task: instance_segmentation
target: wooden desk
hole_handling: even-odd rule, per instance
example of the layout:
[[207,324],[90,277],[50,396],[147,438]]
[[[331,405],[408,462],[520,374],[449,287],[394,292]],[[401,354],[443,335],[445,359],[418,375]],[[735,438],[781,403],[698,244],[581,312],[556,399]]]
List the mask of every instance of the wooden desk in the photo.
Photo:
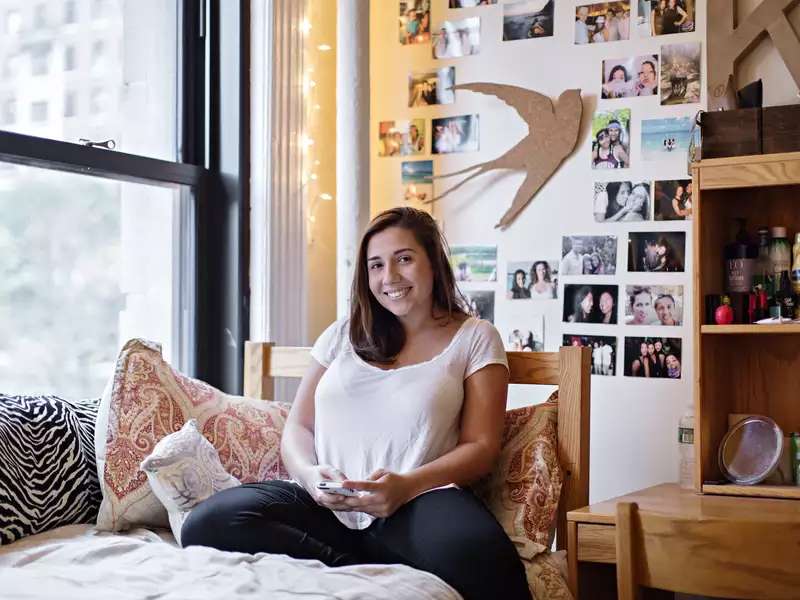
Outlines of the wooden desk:
[[[705,495],[696,494],[693,490],[682,490],[674,482],[655,486],[568,512],[567,516],[569,583],[577,598],[616,598],[616,574],[614,565],[616,561],[615,532],[616,504],[621,501],[636,502],[641,511],[678,515],[686,518],[724,520],[733,522],[743,518],[786,523],[796,523],[800,521],[800,501],[792,500]],[[758,597],[758,590],[754,590],[753,598]]]

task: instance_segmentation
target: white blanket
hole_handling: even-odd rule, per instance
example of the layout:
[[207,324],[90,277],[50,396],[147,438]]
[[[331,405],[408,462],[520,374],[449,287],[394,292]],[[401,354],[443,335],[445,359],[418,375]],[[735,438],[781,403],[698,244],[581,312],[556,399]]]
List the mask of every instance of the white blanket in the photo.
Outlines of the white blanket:
[[281,555],[230,553],[202,547],[179,548],[170,542],[170,536],[142,529],[120,534],[98,532],[88,525],[72,525],[27,538],[6,546],[0,546],[0,596],[4,600],[50,599],[79,600],[110,598],[117,600],[225,599],[294,600],[340,599],[413,600],[461,600],[461,595],[433,574],[400,565],[364,565],[330,568],[317,561],[294,559]]

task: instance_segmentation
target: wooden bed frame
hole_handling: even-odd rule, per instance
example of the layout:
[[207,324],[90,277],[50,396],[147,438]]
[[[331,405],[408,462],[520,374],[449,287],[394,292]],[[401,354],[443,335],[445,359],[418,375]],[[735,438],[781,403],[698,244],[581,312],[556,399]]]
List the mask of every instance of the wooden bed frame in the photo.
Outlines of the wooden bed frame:
[[[532,385],[557,385],[559,392],[558,425],[559,457],[565,476],[557,517],[556,547],[575,553],[577,540],[567,539],[566,515],[568,511],[586,506],[589,502],[589,458],[591,349],[587,348],[563,347],[557,352],[507,352],[510,369],[510,383]],[[274,379],[278,377],[301,378],[312,361],[309,347],[279,347],[269,342],[246,342],[244,366],[244,396],[269,400],[274,398]],[[574,594],[573,581],[569,583]]]

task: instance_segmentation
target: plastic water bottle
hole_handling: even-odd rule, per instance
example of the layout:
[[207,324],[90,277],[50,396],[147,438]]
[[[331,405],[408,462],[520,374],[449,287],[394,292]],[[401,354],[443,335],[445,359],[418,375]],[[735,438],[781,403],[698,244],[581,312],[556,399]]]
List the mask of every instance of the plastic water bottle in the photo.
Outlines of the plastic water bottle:
[[694,469],[695,465],[694,442],[694,412],[693,405],[689,404],[679,421],[678,433],[679,451],[679,484],[682,489],[693,489],[694,485]]

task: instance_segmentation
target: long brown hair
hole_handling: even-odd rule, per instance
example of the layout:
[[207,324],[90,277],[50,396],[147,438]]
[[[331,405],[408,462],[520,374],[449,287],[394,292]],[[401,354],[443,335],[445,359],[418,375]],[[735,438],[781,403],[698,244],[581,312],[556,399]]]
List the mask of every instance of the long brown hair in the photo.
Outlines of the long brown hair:
[[363,360],[391,364],[405,344],[405,332],[398,318],[379,303],[370,290],[367,260],[367,250],[369,242],[374,235],[391,227],[401,227],[411,232],[419,244],[423,247],[430,262],[433,274],[432,308],[444,313],[444,326],[456,315],[467,315],[464,299],[455,284],[455,278],[447,256],[447,242],[431,216],[426,212],[409,207],[397,207],[382,212],[371,221],[360,242],[351,292],[349,335],[353,349]]

